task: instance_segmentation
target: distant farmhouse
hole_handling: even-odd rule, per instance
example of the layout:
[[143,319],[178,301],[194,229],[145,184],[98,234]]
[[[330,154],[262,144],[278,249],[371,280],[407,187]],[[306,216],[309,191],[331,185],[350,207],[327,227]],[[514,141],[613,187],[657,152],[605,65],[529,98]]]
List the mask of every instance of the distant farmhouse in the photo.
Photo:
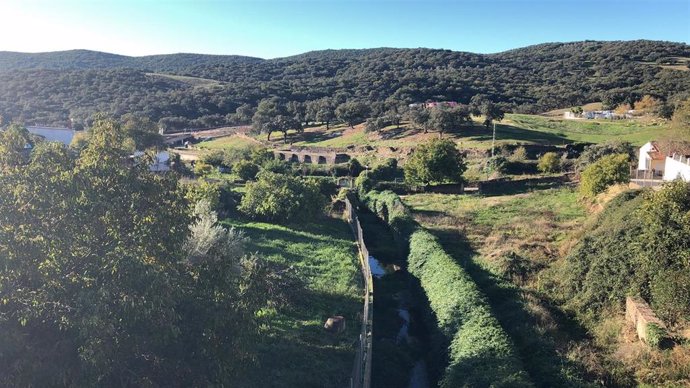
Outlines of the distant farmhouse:
[[565,111],[563,117],[566,119],[609,119],[613,120],[624,119],[629,119],[633,117],[634,111],[631,110],[623,114],[616,113],[610,110],[600,110],[598,111],[582,111],[581,113],[570,111]]
[[632,178],[652,180],[657,179],[665,181],[671,181],[679,178],[690,183],[690,142],[682,141],[652,141],[643,145],[639,150],[638,165],[637,172]]
[[43,137],[47,141],[51,141],[60,142],[67,146],[70,145],[75,135],[75,131],[71,129],[67,128],[59,127],[37,126],[28,126],[27,129],[31,134],[37,135]]

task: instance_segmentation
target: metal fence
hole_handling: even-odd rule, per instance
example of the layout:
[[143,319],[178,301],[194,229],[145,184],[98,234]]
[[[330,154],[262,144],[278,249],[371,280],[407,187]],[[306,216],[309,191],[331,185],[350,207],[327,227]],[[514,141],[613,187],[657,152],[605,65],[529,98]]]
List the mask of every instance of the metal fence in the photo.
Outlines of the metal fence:
[[373,285],[371,271],[369,264],[369,255],[368,250],[365,244],[362,228],[356,213],[356,209],[352,205],[348,198],[345,199],[346,208],[345,210],[348,222],[352,229],[356,239],[359,250],[359,256],[363,276],[364,290],[365,288],[361,328],[358,346],[354,362],[350,384],[350,388],[369,388],[371,381],[372,351],[373,329]]

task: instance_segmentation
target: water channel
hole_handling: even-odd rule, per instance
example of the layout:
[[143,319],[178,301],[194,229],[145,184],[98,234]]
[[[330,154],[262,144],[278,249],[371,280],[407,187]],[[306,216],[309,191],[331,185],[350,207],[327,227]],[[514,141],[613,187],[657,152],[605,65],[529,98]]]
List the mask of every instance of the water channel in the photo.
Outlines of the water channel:
[[422,318],[425,298],[419,298],[420,290],[414,278],[407,272],[405,254],[398,249],[387,226],[379,221],[374,214],[360,214],[360,220],[364,229],[365,241],[370,252],[369,262],[374,280],[374,328],[372,386],[376,388],[392,387],[427,388],[431,386],[425,359],[429,349],[429,335]]

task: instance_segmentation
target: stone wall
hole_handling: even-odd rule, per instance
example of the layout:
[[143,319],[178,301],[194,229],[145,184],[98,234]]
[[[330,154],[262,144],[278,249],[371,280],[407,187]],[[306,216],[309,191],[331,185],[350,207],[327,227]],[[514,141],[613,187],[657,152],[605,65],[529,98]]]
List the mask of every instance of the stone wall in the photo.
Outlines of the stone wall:
[[664,324],[654,313],[648,304],[642,299],[635,297],[626,297],[626,319],[632,323],[635,327],[637,332],[638,338],[646,342],[647,326],[652,323],[656,324],[661,328],[665,328]]

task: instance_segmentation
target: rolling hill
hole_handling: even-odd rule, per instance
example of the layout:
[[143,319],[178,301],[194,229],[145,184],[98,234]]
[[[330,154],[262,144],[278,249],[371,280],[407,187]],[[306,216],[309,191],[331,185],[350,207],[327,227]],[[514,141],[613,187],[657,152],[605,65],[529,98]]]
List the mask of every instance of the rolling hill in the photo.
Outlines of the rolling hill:
[[[679,43],[641,40],[635,41],[548,43],[492,54],[477,54],[447,50],[379,48],[375,49],[314,51],[286,58],[268,59],[234,56],[179,54],[133,57],[82,50],[33,54],[0,52],[0,114],[7,119],[30,123],[61,124],[71,119],[84,122],[95,112],[107,112],[117,116],[129,112],[190,127],[200,127],[239,123],[233,113],[242,104],[256,106],[261,99],[276,96],[285,100],[303,102],[329,96],[339,103],[356,98],[371,103],[374,111],[424,100],[453,100],[467,103],[475,94],[483,94],[499,103],[509,112],[532,113],[597,101],[610,105],[633,101],[646,93],[671,102],[686,97],[690,91],[690,72],[684,71],[690,57],[690,45]],[[204,82],[189,82],[194,78]]]

